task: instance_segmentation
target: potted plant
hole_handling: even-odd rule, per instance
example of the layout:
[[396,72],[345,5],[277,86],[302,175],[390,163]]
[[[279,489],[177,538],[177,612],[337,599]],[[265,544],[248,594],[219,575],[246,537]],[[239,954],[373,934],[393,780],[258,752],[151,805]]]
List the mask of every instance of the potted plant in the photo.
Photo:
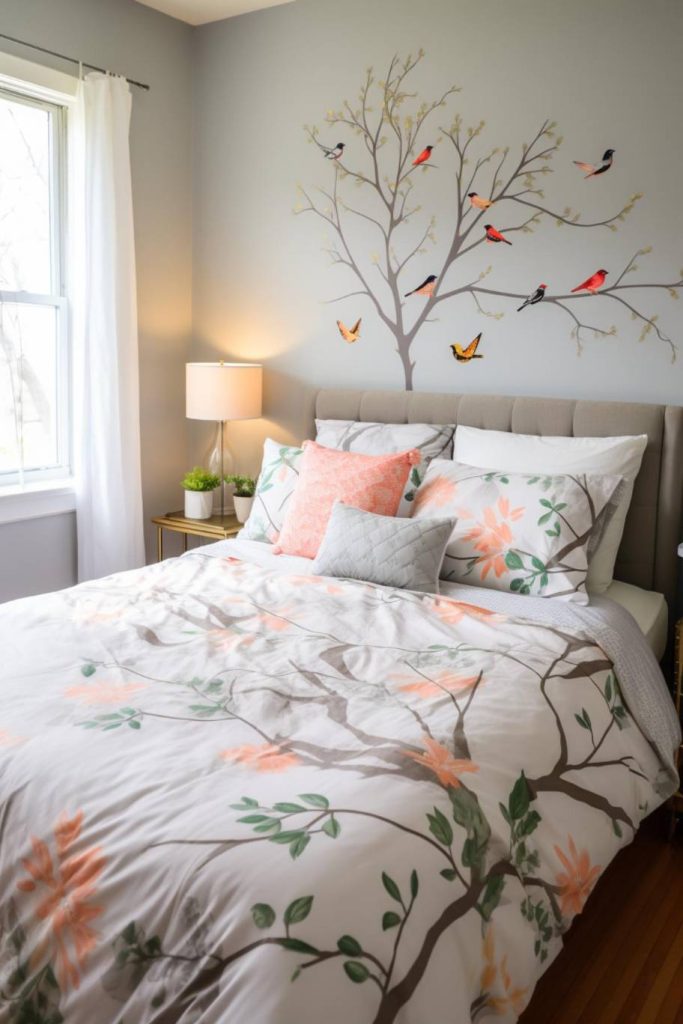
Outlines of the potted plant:
[[185,516],[194,519],[208,519],[212,516],[213,493],[220,484],[220,477],[207,471],[200,467],[195,467],[186,474],[181,483],[185,491]]
[[253,502],[256,485],[256,480],[250,476],[234,475],[229,475],[225,477],[226,484],[231,484],[235,487],[233,498],[236,517],[240,523],[245,523],[250,513]]

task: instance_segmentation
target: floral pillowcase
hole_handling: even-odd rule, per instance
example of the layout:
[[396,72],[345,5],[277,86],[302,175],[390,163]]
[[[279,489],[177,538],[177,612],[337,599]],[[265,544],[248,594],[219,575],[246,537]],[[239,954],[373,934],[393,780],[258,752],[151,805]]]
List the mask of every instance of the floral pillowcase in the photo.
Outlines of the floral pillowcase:
[[271,543],[275,543],[282,528],[288,504],[297,482],[299,474],[299,465],[303,456],[303,448],[296,446],[287,446],[270,439],[265,439],[263,460],[252,507],[248,520],[239,534],[239,538]]
[[589,560],[615,510],[622,477],[579,474],[551,476],[487,470],[436,459],[430,466],[414,501],[414,518],[455,516],[457,521],[448,544],[440,575],[442,579],[532,596],[553,597],[584,604],[589,601],[585,591]]

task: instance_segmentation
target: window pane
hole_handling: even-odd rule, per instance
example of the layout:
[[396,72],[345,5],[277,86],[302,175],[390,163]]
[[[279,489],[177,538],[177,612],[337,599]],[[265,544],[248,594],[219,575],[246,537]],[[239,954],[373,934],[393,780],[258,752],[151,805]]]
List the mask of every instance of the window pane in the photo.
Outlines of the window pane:
[[50,160],[50,113],[43,109],[8,99],[0,94],[0,289],[48,293],[52,291],[51,271]]
[[0,302],[0,473],[53,467],[59,463],[57,416],[58,382],[58,352],[57,311],[54,307]]

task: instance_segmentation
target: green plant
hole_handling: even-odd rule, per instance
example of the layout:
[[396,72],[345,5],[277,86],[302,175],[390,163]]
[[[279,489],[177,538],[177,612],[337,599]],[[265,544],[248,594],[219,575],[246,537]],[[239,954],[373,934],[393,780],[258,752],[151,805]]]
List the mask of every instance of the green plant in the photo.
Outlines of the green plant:
[[235,489],[235,496],[247,498],[253,497],[256,487],[256,480],[249,476],[244,476],[232,474],[225,477],[225,483],[234,485]]
[[200,467],[196,466],[192,470],[187,472],[180,485],[186,490],[202,492],[213,491],[220,485],[220,477]]

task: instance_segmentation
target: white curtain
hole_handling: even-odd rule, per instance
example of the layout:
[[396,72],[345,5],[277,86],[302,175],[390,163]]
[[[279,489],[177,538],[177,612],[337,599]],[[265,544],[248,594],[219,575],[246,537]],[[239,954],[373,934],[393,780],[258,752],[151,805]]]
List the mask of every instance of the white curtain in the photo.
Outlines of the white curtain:
[[77,501],[78,575],[80,581],[143,565],[145,561],[141,483],[137,317],[133,216],[129,145],[131,94],[126,79],[104,74],[89,74],[80,84],[71,136],[73,245],[71,255],[75,393],[74,398],[75,469]]

